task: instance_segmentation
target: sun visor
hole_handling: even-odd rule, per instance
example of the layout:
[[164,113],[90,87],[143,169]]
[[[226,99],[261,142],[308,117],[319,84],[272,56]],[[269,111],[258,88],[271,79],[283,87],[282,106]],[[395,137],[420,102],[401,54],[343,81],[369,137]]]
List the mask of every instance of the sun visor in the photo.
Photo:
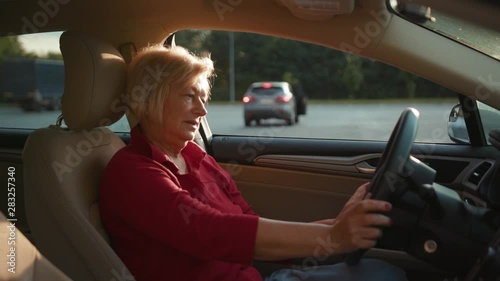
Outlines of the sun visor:
[[279,3],[282,4],[288,8],[292,13],[292,14],[301,19],[319,21],[328,20],[332,18],[336,15],[349,14],[354,10],[355,0],[275,0]]

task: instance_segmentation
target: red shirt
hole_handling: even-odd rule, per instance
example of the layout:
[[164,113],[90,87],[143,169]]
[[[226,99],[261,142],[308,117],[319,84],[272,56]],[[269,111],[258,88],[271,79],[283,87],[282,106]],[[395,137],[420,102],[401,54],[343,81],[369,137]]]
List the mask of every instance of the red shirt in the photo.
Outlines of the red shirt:
[[258,217],[242,197],[230,175],[218,165],[214,159],[193,142],[189,142],[181,152],[191,172],[182,176],[169,158],[144,137],[137,126],[131,130],[131,143],[118,151],[110,161],[104,173],[100,188],[100,199],[99,203],[102,220],[111,239],[112,246],[138,281],[173,280],[177,281],[186,280],[192,281],[203,280],[233,281],[262,280],[261,274],[252,266],[258,221]]

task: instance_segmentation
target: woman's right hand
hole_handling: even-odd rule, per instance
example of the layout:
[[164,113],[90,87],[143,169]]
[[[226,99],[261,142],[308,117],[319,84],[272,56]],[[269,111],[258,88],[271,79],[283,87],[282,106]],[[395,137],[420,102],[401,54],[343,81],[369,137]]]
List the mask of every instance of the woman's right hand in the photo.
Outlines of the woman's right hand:
[[333,243],[333,247],[337,248],[339,252],[348,253],[360,249],[367,249],[373,247],[382,235],[381,226],[390,226],[392,223],[391,219],[381,213],[390,211],[392,207],[390,203],[378,200],[366,199],[353,202],[345,207],[336,219],[331,228],[330,234],[331,236],[329,240]]

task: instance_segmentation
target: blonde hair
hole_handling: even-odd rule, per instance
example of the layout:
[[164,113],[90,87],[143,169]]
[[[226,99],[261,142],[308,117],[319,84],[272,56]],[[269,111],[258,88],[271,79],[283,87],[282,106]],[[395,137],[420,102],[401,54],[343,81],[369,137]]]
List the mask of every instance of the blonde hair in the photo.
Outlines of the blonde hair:
[[173,86],[177,90],[185,90],[193,87],[198,91],[210,95],[211,81],[214,75],[214,69],[213,62],[208,55],[202,56],[195,55],[184,48],[179,46],[165,47],[161,45],[152,45],[141,50],[132,61],[128,68],[127,91],[128,100],[127,105],[136,118],[140,121],[146,119],[151,119],[162,123],[163,119],[163,107],[167,97]]

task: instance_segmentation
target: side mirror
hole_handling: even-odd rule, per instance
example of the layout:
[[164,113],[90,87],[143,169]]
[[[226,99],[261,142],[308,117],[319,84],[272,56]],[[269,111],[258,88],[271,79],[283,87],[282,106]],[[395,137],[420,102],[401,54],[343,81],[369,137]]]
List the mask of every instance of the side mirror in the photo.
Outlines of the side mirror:
[[452,108],[450,113],[447,128],[448,126],[448,134],[451,140],[456,143],[463,144],[469,144],[470,142],[469,136],[467,128],[463,114],[463,111],[459,103]]

